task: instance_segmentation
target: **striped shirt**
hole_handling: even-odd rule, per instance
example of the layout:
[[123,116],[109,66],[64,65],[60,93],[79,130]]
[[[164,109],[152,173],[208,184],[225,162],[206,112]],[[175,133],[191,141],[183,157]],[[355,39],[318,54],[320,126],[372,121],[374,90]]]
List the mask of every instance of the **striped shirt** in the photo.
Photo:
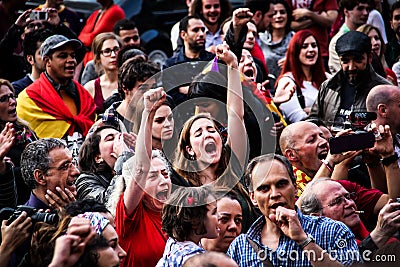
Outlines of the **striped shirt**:
[[[273,250],[263,245],[260,239],[262,229],[266,222],[264,216],[260,216],[253,224],[247,233],[239,235],[231,244],[228,250],[227,254],[238,263],[239,266],[252,266],[263,267],[261,259],[265,254],[274,266],[285,266],[289,267],[294,266],[299,267],[312,266],[307,256],[315,256],[318,260],[321,255],[311,255],[310,251],[302,250],[297,243],[286,236],[282,232],[277,249]],[[351,231],[344,224],[325,217],[320,217],[304,215],[296,208],[297,214],[300,222],[305,232],[313,237],[318,245],[335,259],[344,265],[349,266],[354,263],[360,261],[360,256],[355,237]],[[246,235],[262,249],[259,253],[260,258],[247,240]]]

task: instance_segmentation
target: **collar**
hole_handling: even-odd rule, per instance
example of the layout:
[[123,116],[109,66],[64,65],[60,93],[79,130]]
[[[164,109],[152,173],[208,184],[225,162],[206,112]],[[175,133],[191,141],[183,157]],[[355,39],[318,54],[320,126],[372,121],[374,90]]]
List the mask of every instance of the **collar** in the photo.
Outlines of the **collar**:
[[44,71],[44,73],[47,78],[58,93],[58,94],[62,95],[60,93],[61,90],[65,90],[68,94],[74,95],[75,89],[75,85],[72,80],[72,79],[68,81],[66,85],[63,85],[58,83],[53,80],[47,72],[48,71]]

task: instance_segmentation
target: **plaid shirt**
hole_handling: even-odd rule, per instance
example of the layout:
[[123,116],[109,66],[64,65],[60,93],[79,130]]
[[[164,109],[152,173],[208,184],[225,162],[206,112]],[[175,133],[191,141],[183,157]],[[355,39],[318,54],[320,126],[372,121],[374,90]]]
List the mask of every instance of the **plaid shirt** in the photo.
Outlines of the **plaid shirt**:
[[[263,267],[263,263],[257,255],[248,241],[246,235],[260,247],[262,252],[265,252],[273,266],[297,266],[301,267],[308,266],[312,266],[307,257],[310,253],[304,252],[297,244],[297,243],[286,236],[282,233],[280,237],[277,250],[272,250],[262,244],[260,239],[262,229],[266,222],[264,216],[261,216],[250,228],[247,234],[242,234],[235,239],[231,244],[228,250],[227,254],[238,263],[239,266],[254,266]],[[344,224],[325,217],[320,217],[304,215],[296,208],[297,214],[304,231],[313,237],[318,245],[345,266],[349,266],[355,262],[360,262],[360,257],[359,252],[354,235]],[[264,253],[257,253],[262,257]],[[320,258],[319,254],[316,259]]]
[[156,267],[178,267],[183,265],[186,260],[193,256],[197,254],[204,253],[205,251],[203,248],[190,241],[181,242],[177,241],[173,238],[169,237],[166,244],[163,256],[157,263]]

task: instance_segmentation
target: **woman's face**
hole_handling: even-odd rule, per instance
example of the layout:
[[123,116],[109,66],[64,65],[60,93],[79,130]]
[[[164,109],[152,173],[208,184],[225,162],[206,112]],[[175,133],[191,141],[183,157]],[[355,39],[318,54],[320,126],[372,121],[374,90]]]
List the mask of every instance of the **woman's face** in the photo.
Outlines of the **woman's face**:
[[271,21],[271,25],[273,29],[283,29],[286,27],[287,21],[288,19],[286,10],[284,5],[282,4],[275,4],[274,7],[274,14]]
[[[99,255],[100,253],[99,264],[101,259],[103,265],[98,265],[100,266],[117,266],[114,262],[118,259],[118,263],[120,264],[127,254],[126,253],[119,244],[118,240],[118,236],[116,231],[112,225],[108,224],[103,231],[101,235],[105,239],[106,239],[109,244],[112,251],[108,249],[107,249],[103,251],[99,250]],[[109,264],[114,263],[114,265]]]
[[212,100],[208,98],[207,99],[203,99],[196,101],[196,107],[198,108],[198,112],[201,113],[208,113],[214,118],[218,120],[219,118],[221,108],[222,104],[215,100]]
[[368,35],[370,38],[372,47],[372,51],[375,52],[380,58],[381,50],[381,41],[379,37],[378,32],[374,29],[372,29],[368,34]]
[[112,267],[119,266],[120,264],[120,260],[118,256],[115,252],[111,247],[106,247],[108,248],[104,248],[98,249],[98,251],[97,252],[99,256],[97,266],[100,267]]
[[99,161],[103,160],[113,169],[118,156],[114,150],[114,141],[117,137],[120,132],[114,129],[110,128],[106,128],[106,129],[101,130],[99,134],[101,139],[100,138],[99,147],[100,153],[99,157]]
[[0,88],[0,121],[9,122],[13,122],[17,120],[16,105],[16,101],[14,93],[11,90],[7,85],[1,85]]
[[117,58],[118,52],[120,48],[118,41],[114,39],[107,39],[109,40],[105,40],[102,46],[100,56],[100,62],[102,67],[107,70],[117,70]]
[[171,179],[170,179],[167,167],[163,161],[159,158],[156,157],[151,160],[151,166],[147,177],[145,186],[144,190],[146,193],[144,199],[146,206],[151,208],[155,210],[161,210],[165,202],[168,198],[171,192]]
[[203,163],[210,164],[215,164],[219,163],[221,157],[222,151],[222,146],[223,146],[221,137],[215,127],[214,123],[210,120],[206,118],[200,118],[195,121],[190,129],[190,146],[185,147],[189,155],[194,155],[197,160]]
[[174,120],[171,108],[170,107],[166,105],[162,105],[157,109],[154,117],[153,122],[152,134],[153,138],[160,140],[169,140],[172,138],[174,129]]
[[316,40],[313,36],[309,36],[304,41],[300,50],[299,59],[301,63],[302,64],[306,66],[312,66],[316,64],[318,57],[318,48]]
[[220,230],[219,235],[217,239],[218,245],[226,252],[231,242],[241,233],[242,227],[242,209],[239,202],[228,197],[223,197],[217,201],[218,221]]

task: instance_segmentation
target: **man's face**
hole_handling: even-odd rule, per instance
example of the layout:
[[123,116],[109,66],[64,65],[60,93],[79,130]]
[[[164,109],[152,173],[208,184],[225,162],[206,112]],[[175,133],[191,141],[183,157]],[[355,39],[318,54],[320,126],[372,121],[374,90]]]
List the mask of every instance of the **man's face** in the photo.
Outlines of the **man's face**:
[[[303,171],[309,170],[313,172],[317,171],[321,164],[321,159],[325,159],[327,154],[329,150],[329,146],[327,141],[324,136],[320,128],[316,125],[312,123],[302,123],[300,128],[292,136],[294,147],[289,150],[292,151],[294,159],[290,160]],[[290,158],[286,152],[284,152],[286,157]]]
[[247,25],[248,29],[245,42],[243,46],[243,48],[248,50],[251,51],[254,47],[256,40],[257,33],[257,29],[255,25],[251,22],[248,22]]
[[351,198],[348,191],[340,184],[334,181],[327,181],[316,185],[315,192],[317,192],[317,197],[319,201],[323,208],[322,211],[322,215],[338,221],[342,222],[348,226],[352,231],[360,222],[360,218],[355,212],[357,209],[355,202]]
[[201,14],[206,24],[214,25],[219,23],[220,13],[221,15],[220,1],[218,0],[203,0],[202,3],[202,9]]
[[400,133],[400,115],[399,117],[400,111],[400,92],[396,91],[392,93],[392,97],[391,98],[392,102],[387,105],[386,116],[386,121],[390,126],[393,129],[398,133]]
[[359,83],[363,80],[366,70],[368,62],[368,57],[366,53],[361,54],[363,55],[356,55],[346,54],[340,57],[340,63],[345,75],[350,83],[350,84],[354,84],[354,85]]
[[66,148],[55,148],[49,152],[50,164],[50,169],[43,175],[46,183],[46,188],[57,194],[56,186],[62,189],[68,188],[72,192],[76,192],[75,180],[79,175],[79,171],[76,166],[72,162],[72,156],[70,151]]
[[34,62],[34,66],[40,73],[44,71],[45,69],[45,63],[42,58],[40,52],[40,50],[41,42],[38,42],[38,45],[33,58]]
[[77,65],[75,49],[68,45],[63,47],[55,51],[51,57],[46,56],[45,59],[46,65],[46,69],[51,78],[55,80],[56,83],[64,84],[70,80],[74,77],[75,69],[76,65]]
[[257,26],[258,30],[258,32],[263,32],[267,30],[269,26],[274,15],[274,5],[272,4],[270,4],[270,8],[269,8],[268,12],[266,12],[263,16],[262,20],[261,21]]
[[182,39],[183,37],[184,42],[188,44],[190,49],[197,52],[202,50],[205,46],[205,27],[203,22],[199,19],[190,19],[188,24],[188,28],[186,32],[182,31],[181,33]]
[[395,9],[393,13],[393,16],[390,22],[391,26],[391,27],[395,33],[397,37],[397,39],[400,39],[400,9]]
[[352,9],[353,10],[346,10],[345,8],[345,14],[346,14],[349,21],[356,27],[358,27],[366,23],[367,22],[370,10],[370,8],[369,4],[365,3],[359,3],[359,4]]
[[241,58],[239,64],[239,71],[243,73],[243,74],[254,82],[256,81],[257,71],[256,64],[255,66],[254,60],[252,56],[248,50],[244,49],[243,48]]
[[279,161],[275,159],[271,161],[258,163],[253,170],[251,175],[254,188],[254,192],[250,193],[253,202],[258,205],[261,212],[265,217],[269,217],[271,214],[275,214],[277,207],[282,206],[289,209],[294,209],[295,203],[295,198],[297,191],[295,186],[290,179],[287,168]]
[[133,45],[137,47],[140,47],[140,37],[139,32],[137,28],[129,30],[120,30],[119,35],[121,38],[124,46],[129,45]]

